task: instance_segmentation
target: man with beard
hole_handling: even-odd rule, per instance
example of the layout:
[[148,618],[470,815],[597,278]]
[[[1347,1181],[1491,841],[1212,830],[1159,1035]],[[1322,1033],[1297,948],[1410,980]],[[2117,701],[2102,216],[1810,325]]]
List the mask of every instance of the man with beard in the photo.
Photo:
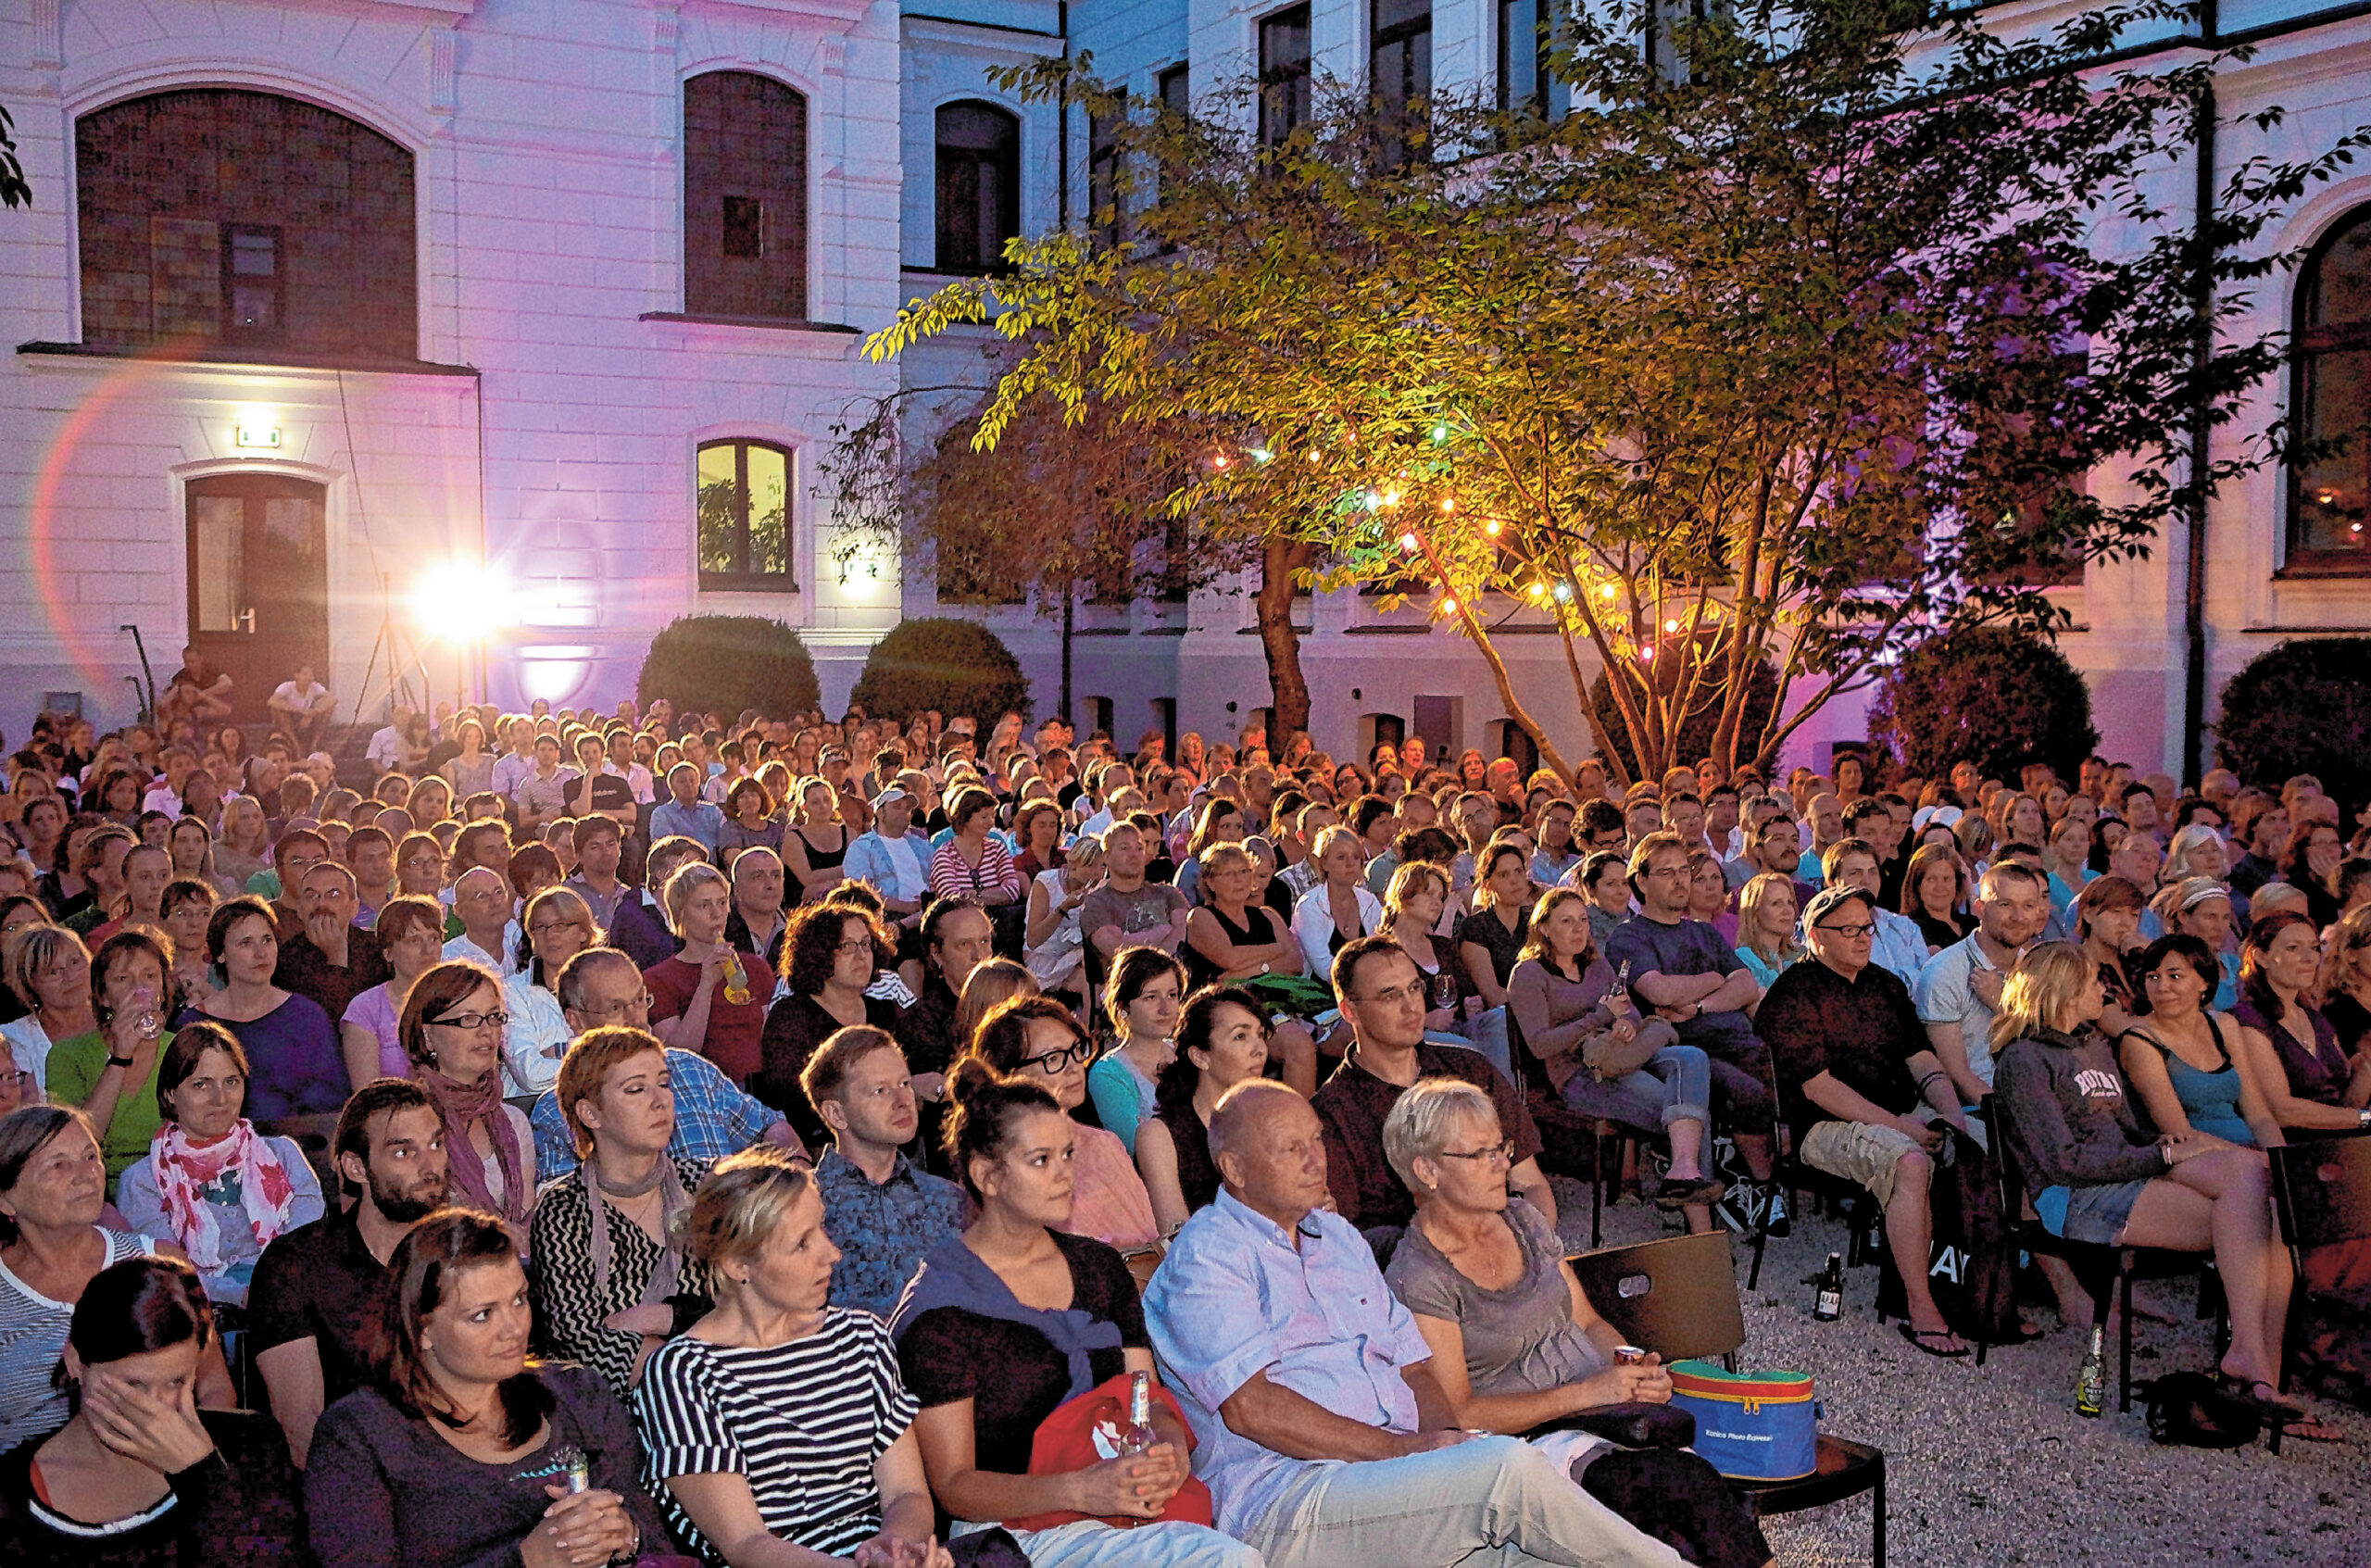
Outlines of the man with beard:
[[360,1339],[389,1257],[405,1234],[446,1202],[447,1169],[441,1119],[426,1091],[409,1080],[382,1078],[361,1087],[345,1102],[331,1147],[337,1172],[354,1205],[274,1239],[257,1262],[249,1293],[251,1347],[295,1465],[304,1466],[320,1411],[367,1381]]

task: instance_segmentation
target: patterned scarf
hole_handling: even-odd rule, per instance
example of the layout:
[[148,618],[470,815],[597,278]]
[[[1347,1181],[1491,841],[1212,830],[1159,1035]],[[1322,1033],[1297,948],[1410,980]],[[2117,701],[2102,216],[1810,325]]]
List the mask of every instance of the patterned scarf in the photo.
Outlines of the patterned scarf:
[[[676,1220],[692,1203],[672,1160],[662,1155],[659,1162],[659,1189],[660,1196],[660,1232],[668,1240],[637,1304],[661,1303],[673,1294],[684,1254]],[[603,1190],[596,1174],[597,1160],[587,1159],[577,1171],[587,1199],[591,1216],[589,1244],[596,1300],[607,1303],[612,1269],[611,1250]]]
[[217,1273],[225,1263],[221,1220],[217,1205],[207,1200],[202,1192],[235,1172],[242,1205],[259,1250],[288,1229],[295,1191],[282,1160],[246,1119],[240,1118],[225,1136],[203,1145],[193,1143],[178,1122],[165,1121],[153,1136],[150,1156],[162,1206],[173,1233],[200,1273]]
[[[496,1065],[470,1085],[458,1084],[433,1067],[421,1072],[418,1080],[435,1104],[442,1121],[450,1177],[459,1198],[467,1206],[500,1213],[506,1219],[523,1223],[529,1217],[534,1195],[524,1190],[520,1145],[502,1099],[500,1069]],[[470,1124],[484,1123],[499,1166],[505,1195],[500,1204],[493,1200],[483,1160],[468,1136]]]

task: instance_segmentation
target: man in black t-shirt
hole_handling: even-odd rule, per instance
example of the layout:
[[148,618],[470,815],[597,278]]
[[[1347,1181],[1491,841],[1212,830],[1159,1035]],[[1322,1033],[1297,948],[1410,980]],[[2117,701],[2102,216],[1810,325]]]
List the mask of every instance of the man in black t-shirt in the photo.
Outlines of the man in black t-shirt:
[[445,1203],[448,1173],[440,1117],[426,1091],[411,1081],[387,1078],[364,1085],[350,1098],[340,1115],[332,1146],[337,1171],[356,1204],[272,1240],[257,1262],[249,1290],[250,1346],[295,1465],[304,1467],[321,1410],[366,1382],[361,1334],[375,1306],[387,1259],[405,1234]]

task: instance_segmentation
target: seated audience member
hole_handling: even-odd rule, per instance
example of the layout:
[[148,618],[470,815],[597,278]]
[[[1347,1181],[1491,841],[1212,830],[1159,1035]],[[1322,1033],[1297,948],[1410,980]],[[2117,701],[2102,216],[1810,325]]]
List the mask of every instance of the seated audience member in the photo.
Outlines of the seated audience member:
[[2238,1065],[2240,1026],[2227,1014],[2207,1008],[2220,972],[2213,951],[2198,937],[2178,934],[2159,938],[2135,960],[2133,972],[2149,1003],[2149,1013],[2112,1038],[2126,1078],[2148,1123],[2158,1133],[2178,1136],[2194,1132],[2239,1148],[2265,1148],[2282,1141],[2279,1128],[2252,1080]]
[[90,953],[80,936],[63,927],[37,920],[10,931],[0,947],[0,974],[25,1013],[0,1030],[0,1037],[6,1038],[13,1065],[25,1075],[26,1092],[37,1100],[46,1094],[46,1062],[56,1043],[98,1030],[93,1001]]
[[[2338,1039],[2341,1053],[2352,1059],[2361,1057],[2371,1041],[2371,906],[2352,910],[2324,937],[2327,950],[2325,999],[2321,1010]],[[2348,862],[2371,869],[2371,860]],[[0,915],[0,931],[6,931],[6,915]]]
[[[1872,897],[1871,914],[1876,927],[1873,947],[1873,961],[1892,972],[1913,989],[1929,956],[1922,930],[1913,919],[1884,906],[1885,865],[1875,844],[1858,836],[1842,839],[1829,846],[1823,857],[1825,886],[1847,884],[1859,886]],[[1886,820],[1881,808],[1874,814],[1877,821]]]
[[[1668,1373],[1652,1355],[1640,1364],[1616,1363],[1620,1336],[1591,1309],[1554,1230],[1524,1205],[1510,1203],[1499,1156],[1505,1143],[1489,1097],[1470,1085],[1449,1079],[1418,1084],[1395,1104],[1383,1130],[1386,1157],[1417,1200],[1417,1210],[1386,1274],[1430,1348],[1433,1377],[1459,1425],[1519,1436],[1583,1410],[1628,1401],[1666,1403],[1672,1389]],[[1708,1462],[1691,1453],[1660,1449],[1616,1451],[1603,1439],[1567,1430],[1539,1440],[1584,1489],[1641,1531],[1704,1568],[1761,1568],[1774,1560],[1750,1508]]]
[[425,974],[408,997],[400,1028],[416,1080],[428,1093],[442,1118],[451,1197],[458,1206],[494,1211],[523,1230],[533,1206],[536,1171],[532,1128],[523,1113],[504,1101],[500,1050],[504,1023],[500,985],[491,972],[473,962],[446,962]]
[[1670,1176],[1655,1199],[1660,1208],[1702,1210],[1687,1216],[1692,1231],[1710,1228],[1709,1205],[1722,1198],[1725,1185],[1702,1169],[1711,1086],[1709,1063],[1701,1049],[1678,1044],[1673,1027],[1660,1019],[1640,1020],[1628,994],[1616,987],[1612,972],[1590,946],[1587,896],[1569,888],[1552,888],[1543,895],[1529,921],[1527,939],[1507,986],[1515,1047],[1537,1058],[1562,1102],[1580,1114],[1612,1120],[1670,1141]]
[[2041,934],[2049,916],[2045,880],[2027,867],[2006,861],[1988,866],[1979,880],[1976,930],[1930,958],[1913,991],[1932,1049],[1950,1078],[1963,1108],[1976,1109],[1990,1091],[1993,1074],[1988,1042],[1993,1012],[2005,976],[2021,952]]
[[998,1078],[984,1060],[969,1058],[949,1075],[948,1157],[978,1210],[970,1228],[933,1248],[890,1323],[904,1382],[922,1409],[914,1425],[931,1490],[947,1514],[975,1525],[1062,1514],[1085,1516],[1043,1529],[1013,1528],[1022,1548],[1040,1568],[1128,1568],[1192,1563],[1198,1568],[1259,1568],[1259,1553],[1204,1526],[1160,1517],[1188,1477],[1192,1441],[1164,1399],[1153,1403],[1154,1449],[1060,1474],[1031,1473],[1034,1435],[1060,1404],[1124,1373],[1157,1374],[1135,1285],[1125,1263],[1110,1248],[1073,1231],[1070,1153],[1081,1129],[1035,1078]]
[[900,1011],[895,1003],[867,994],[878,971],[895,961],[895,950],[886,935],[865,912],[834,903],[816,903],[796,910],[782,947],[788,994],[774,1001],[767,1013],[760,1043],[760,1065],[748,1083],[751,1092],[781,1111],[809,1145],[822,1144],[825,1126],[799,1085],[807,1062],[826,1039],[843,1027],[866,1026],[885,1030],[895,1027]]
[[404,1004],[420,977],[442,961],[444,911],[433,897],[406,894],[390,899],[381,911],[374,931],[390,971],[386,981],[355,997],[340,1017],[341,1051],[351,1081],[358,1085],[380,1076],[408,1076],[410,1065],[401,1044],[399,1025]]
[[2309,1004],[2320,964],[2319,948],[2312,921],[2300,913],[2284,910],[2259,919],[2249,932],[2241,952],[2241,996],[2231,1015],[2239,1027],[2241,1068],[2261,1092],[2277,1124],[2292,1133],[2328,1135],[2371,1126],[2371,1052],[2351,1059],[2342,1051],[2329,1020]]
[[1156,947],[1134,947],[1120,949],[1106,980],[1104,1006],[1116,1043],[1089,1068],[1087,1084],[1098,1123],[1120,1137],[1133,1158],[1137,1129],[1153,1111],[1157,1080],[1173,1055],[1173,1035],[1184,996],[1184,966],[1166,951]]
[[935,1102],[942,1097],[944,1074],[970,1039],[954,1027],[961,995],[973,971],[992,956],[993,924],[985,911],[967,898],[945,898],[933,900],[921,918],[919,933],[924,973],[916,1001],[898,1014],[892,1026],[916,1078],[917,1094],[922,1100]]
[[380,937],[354,923],[358,909],[358,883],[352,872],[335,860],[323,860],[304,873],[295,896],[303,928],[282,941],[272,984],[313,1001],[332,1020],[342,1020],[356,997],[392,977]]
[[1100,885],[1105,859],[1100,841],[1088,835],[1075,843],[1061,865],[1042,870],[1029,884],[1023,920],[1023,960],[1042,987],[1084,997],[1089,987],[1081,910],[1088,893]]
[[963,1195],[954,1184],[914,1167],[902,1151],[919,1134],[919,1117],[910,1073],[894,1037],[878,1027],[856,1025],[835,1031],[808,1060],[800,1075],[804,1097],[829,1130],[830,1144],[815,1165],[815,1181],[823,1199],[825,1228],[841,1257],[831,1276],[830,1305],[867,1311],[885,1320],[929,1250],[962,1229]]
[[593,1368],[621,1400],[630,1398],[646,1358],[677,1325],[671,1298],[705,1296],[706,1276],[684,1264],[678,1225],[708,1165],[667,1156],[674,1128],[665,1050],[645,1029],[614,1026],[593,1029],[571,1045],[553,1089],[570,1126],[579,1164],[571,1175],[546,1184],[536,1197],[530,1230],[530,1277],[541,1346],[557,1358]]
[[1727,1200],[1749,1214],[1759,1211],[1772,1235],[1786,1235],[1788,1222],[1774,1183],[1768,1130],[1775,1113],[1769,1092],[1769,1054],[1745,1010],[1756,1004],[1762,988],[1712,926],[1685,916],[1692,886],[1687,847],[1673,833],[1654,832],[1638,840],[1631,851],[1627,874],[1639,900],[1639,911],[1617,927],[1601,952],[1618,975],[1627,967],[1629,991],[1640,1006],[1674,1026],[1680,1043],[1703,1049],[1711,1069],[1717,1111],[1724,1111],[1750,1180],[1733,1184]]
[[1080,928],[1087,942],[1108,960],[1123,947],[1151,946],[1175,955],[1186,937],[1188,903],[1185,895],[1170,884],[1148,880],[1147,872],[1149,847],[1144,830],[1129,822],[1115,822],[1103,835],[1105,874],[1101,884],[1088,892],[1080,910]]
[[[1760,986],[1766,989],[1785,969],[1802,959],[1804,950],[1797,935],[1799,911],[1794,879],[1773,872],[1762,872],[1750,879],[1737,893],[1737,941],[1733,951]],[[1920,955],[1923,963],[1925,950],[1921,943]]]
[[634,1399],[650,1475],[677,1537],[709,1562],[896,1562],[918,1568],[947,1568],[913,1424],[918,1404],[902,1383],[888,1330],[873,1314],[827,1304],[836,1254],[811,1173],[771,1148],[732,1156],[701,1185],[684,1226],[690,1260],[714,1280],[715,1309],[653,1354]]
[[2068,908],[2069,938],[2076,942],[2094,967],[2104,997],[2101,1030],[2114,1039],[2132,1024],[2146,1007],[2146,997],[2136,988],[2128,965],[2145,945],[2137,934],[2145,901],[2139,888],[2123,877],[2102,873],[2089,882]]
[[558,973],[574,956],[600,943],[602,935],[582,897],[563,885],[542,890],[528,900],[521,920],[530,947],[530,960],[504,983],[504,1004],[508,1015],[502,1055],[508,1094],[536,1094],[554,1084],[573,1031],[569,1025],[557,994]]
[[[323,1568],[393,1568],[414,1564],[583,1568],[637,1556],[644,1542],[663,1543],[663,1525],[639,1485],[640,1447],[631,1420],[596,1373],[530,1361],[528,1287],[509,1227],[492,1214],[458,1209],[426,1219],[395,1244],[370,1342],[370,1382],[322,1413],[315,1431],[304,1487],[313,1550]],[[583,1465],[588,1489],[570,1492],[571,1471]]]
[[280,1236],[320,1219],[325,1210],[319,1178],[294,1140],[259,1135],[243,1114],[249,1065],[235,1038],[216,1023],[199,1022],[183,1028],[159,1054],[154,1100],[162,1116],[148,1153],[125,1170],[119,1181],[119,1207],[130,1229],[181,1247],[214,1302],[245,1307],[252,1276],[262,1251]]
[[1421,1078],[1445,1076],[1474,1083],[1491,1096],[1514,1145],[1510,1181],[1554,1225],[1555,1201],[1537,1160],[1542,1141],[1516,1088],[1477,1052],[1424,1039],[1425,986],[1421,973],[1398,943],[1387,937],[1366,937],[1343,947],[1334,960],[1333,985],[1354,1043],[1336,1070],[1310,1103],[1323,1129],[1329,1182],[1339,1215],[1372,1237],[1384,1253],[1413,1213],[1413,1200],[1383,1159],[1380,1134],[1392,1102]]
[[[1258,901],[1260,872],[1249,851],[1239,842],[1211,842],[1200,854],[1200,905],[1187,913],[1187,941],[1179,953],[1193,985],[1252,982],[1269,974],[1299,975],[1308,972],[1305,958],[1283,918]],[[1272,1044],[1283,1063],[1285,1080],[1307,1094],[1315,1086],[1315,1048],[1307,1030],[1296,1022],[1278,1027]]]
[[2292,1264],[2274,1224],[2266,1160],[2197,1134],[2151,1137],[2140,1128],[2108,1043],[2095,1030],[2101,999],[2089,965],[2069,943],[2041,944],[2022,958],[2004,987],[1991,1041],[2000,1060],[1998,1088],[2006,1146],[2042,1223],[2054,1235],[2094,1245],[2213,1251],[2229,1308],[2230,1342],[2219,1363],[2227,1386],[2256,1403],[2290,1436],[2315,1441],[2338,1441],[2334,1431],[2277,1398],[2282,1374],[2281,1348],[2292,1283]]
[[[981,1022],[967,1054],[977,1056],[996,1076],[1018,1076],[1045,1089],[1068,1115],[1086,1100],[1086,1068],[1095,1048],[1068,1009],[1046,996],[1017,997],[992,1009]],[[1118,1137],[1105,1129],[1081,1125],[1076,1141],[1073,1221],[1077,1234],[1094,1238],[1130,1256],[1156,1247],[1158,1233],[1146,1186]]]
[[491,867],[479,864],[461,872],[453,883],[452,913],[461,922],[462,933],[445,943],[442,956],[445,961],[470,961],[485,968],[500,978],[507,978],[518,969],[516,947],[517,924],[511,913],[514,905],[513,889],[507,877]]
[[256,1265],[248,1293],[250,1350],[295,1465],[305,1466],[316,1420],[326,1406],[352,1392],[364,1379],[363,1325],[395,1244],[419,1222],[445,1205],[448,1181],[442,1122],[429,1095],[410,1080],[387,1077],[364,1084],[340,1112],[331,1155],[352,1206],[285,1234],[269,1244]]
[[1216,1198],[1222,1182],[1209,1148],[1207,1126],[1218,1102],[1236,1084],[1262,1076],[1268,1058],[1269,1022],[1253,997],[1237,987],[1206,986],[1188,998],[1177,1016],[1175,1054],[1159,1076],[1151,1115],[1139,1125],[1135,1154],[1162,1237],[1172,1237],[1190,1215]]
[[1538,1564],[1677,1564],[1675,1552],[1646,1538],[1581,1490],[1546,1452],[1507,1436],[1479,1436],[1461,1429],[1429,1365],[1432,1350],[1384,1282],[1368,1244],[1345,1218],[1325,1210],[1327,1148],[1314,1111],[1287,1086],[1258,1080],[1233,1088],[1212,1116],[1210,1142],[1226,1183],[1217,1200],[1188,1221],[1146,1294],[1144,1314],[1162,1368],[1181,1382],[1180,1398],[1201,1448],[1197,1474],[1211,1486],[1218,1527],[1261,1551],[1272,1568],[1443,1568],[1485,1560],[1519,1568]]
[[[575,869],[563,884],[584,899],[597,924],[606,932],[618,923],[621,907],[642,902],[636,891],[621,880],[618,874],[623,852],[623,830],[618,822],[606,816],[593,815],[574,819],[570,827],[570,847],[576,859]],[[666,955],[659,951],[650,961]]]
[[92,999],[96,1030],[59,1042],[49,1053],[46,1069],[49,1096],[56,1103],[79,1106],[100,1129],[111,1198],[121,1173],[144,1155],[158,1126],[157,1074],[175,1035],[163,1029],[169,957],[156,935],[144,928],[130,928],[102,941],[91,960]]
[[[179,1247],[102,1226],[104,1173],[95,1132],[82,1112],[64,1106],[27,1106],[0,1120],[0,1276],[10,1288],[0,1292],[0,1452],[63,1427],[71,1412],[65,1394],[53,1380],[75,1305],[94,1275],[126,1259],[142,1256],[181,1257]],[[201,1362],[198,1401],[211,1408],[229,1408],[233,1402],[219,1347],[208,1347]]]
[[1763,1001],[1756,1022],[1775,1058],[1778,1084],[1798,1156],[1805,1164],[1867,1187],[1884,1207],[1886,1235],[1908,1295],[1909,1319],[1897,1328],[1914,1347],[1932,1355],[1957,1358],[1967,1351],[1942,1318],[1927,1282],[1932,1156],[1945,1142],[1940,1123],[1965,1131],[1966,1121],[1901,978],[1873,963],[1872,897],[1854,884],[1840,884],[1815,895],[1804,917],[1811,957],[1784,972]]
[[1318,833],[1312,857],[1320,878],[1295,904],[1291,931],[1300,947],[1309,973],[1325,972],[1342,944],[1379,931],[1385,915],[1381,901],[1363,883],[1365,859],[1355,833],[1337,824]]
[[[613,916],[604,927],[610,944],[633,958],[645,972],[672,957],[680,947],[663,901],[663,890],[675,872],[686,864],[706,862],[707,851],[697,841],[683,834],[658,838],[646,856],[644,886],[626,889],[617,897]],[[597,855],[607,852],[596,846]]]
[[[734,1085],[713,1063],[695,1053],[671,1047],[665,1050],[674,1121],[670,1159],[712,1161],[762,1141],[804,1152],[796,1135],[773,1110]],[[631,960],[614,948],[596,947],[580,954],[560,972],[558,997],[572,1033],[577,1035],[604,1025],[647,1029],[649,997]],[[568,1174],[578,1166],[572,1137],[555,1093],[546,1089],[531,1110],[538,1173],[546,1183]]]
[[260,1568],[300,1560],[302,1528],[286,1457],[273,1437],[256,1442],[258,1418],[198,1408],[194,1394],[207,1357],[220,1354],[211,1307],[189,1266],[168,1258],[134,1258],[114,1264],[94,1276],[72,1311],[59,1376],[73,1389],[74,1415],[56,1434],[25,1441],[0,1458],[0,1559],[18,1568],[182,1568],[187,1564]]
[[875,826],[850,841],[841,868],[848,880],[862,880],[872,885],[884,899],[885,912],[910,933],[932,901],[927,872],[934,852],[929,837],[912,825],[917,798],[903,787],[890,786],[874,795],[870,802]]
[[237,1037],[251,1065],[247,1110],[252,1120],[264,1124],[293,1115],[335,1115],[351,1091],[344,1057],[329,1016],[318,1003],[273,985],[279,943],[270,909],[259,899],[241,897],[220,905],[207,924],[207,955],[225,977],[226,986],[185,1010],[176,1022],[182,1025],[200,1016],[220,1023]]
[[735,951],[722,940],[732,897],[724,874],[701,861],[683,864],[665,884],[664,900],[679,946],[676,954],[645,971],[654,1031],[664,1043],[700,1053],[718,1064],[735,1084],[745,1086],[761,1063],[761,1035],[775,979],[760,957]]

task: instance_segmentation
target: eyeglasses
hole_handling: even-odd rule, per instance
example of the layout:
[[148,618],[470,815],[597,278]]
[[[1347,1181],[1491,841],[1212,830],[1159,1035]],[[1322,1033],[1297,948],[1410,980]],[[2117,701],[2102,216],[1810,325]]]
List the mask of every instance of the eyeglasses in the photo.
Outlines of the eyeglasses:
[[1514,1161],[1514,1142],[1509,1138],[1499,1145],[1470,1151],[1441,1150],[1436,1158],[1486,1162],[1496,1160],[1511,1166]]
[[607,1003],[596,1004],[588,1002],[577,1010],[590,1017],[602,1018],[627,1013],[637,1009],[646,1010],[653,1004],[654,998],[646,989],[637,993],[634,997]]
[[860,937],[837,944],[833,949],[834,956],[848,957],[872,954],[873,945],[870,937]]
[[1093,1044],[1081,1040],[1073,1046],[1022,1060],[1021,1066],[1035,1068],[1048,1076],[1059,1075],[1073,1063],[1083,1065],[1092,1060],[1096,1053]]
[[508,1024],[510,1015],[506,1011],[497,1010],[492,1011],[457,1013],[441,1018],[421,1020],[423,1023],[454,1028],[468,1031],[474,1031],[489,1025],[502,1027]]
[[1874,922],[1849,925],[1822,924],[1813,929],[1849,939],[1856,939],[1870,935],[1875,929]]

